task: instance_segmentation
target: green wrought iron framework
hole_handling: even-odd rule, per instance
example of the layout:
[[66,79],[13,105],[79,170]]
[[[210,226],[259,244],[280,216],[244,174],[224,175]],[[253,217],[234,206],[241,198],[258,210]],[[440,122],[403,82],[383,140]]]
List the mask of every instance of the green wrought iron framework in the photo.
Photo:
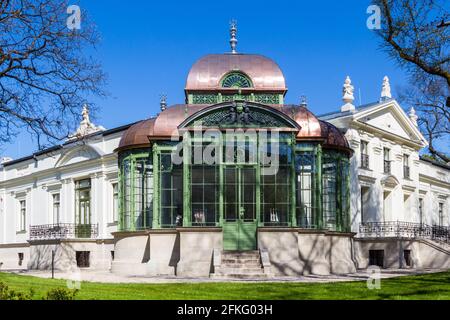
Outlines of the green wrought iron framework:
[[[124,151],[119,156],[120,230],[130,230],[184,227],[222,227],[227,223],[228,211],[235,206],[235,214],[239,214],[236,204],[238,200],[246,208],[245,219],[253,219],[256,227],[296,227],[314,229],[326,229],[342,232],[350,231],[349,210],[349,156],[347,152],[323,148],[319,142],[300,142],[296,140],[296,133],[287,131],[265,136],[242,133],[228,134],[197,135],[193,130],[186,130],[180,142],[158,141],[147,148]],[[278,152],[279,163],[277,171],[271,175],[266,174],[267,165],[262,165],[262,156],[266,151],[270,154]],[[197,162],[195,157],[200,154],[200,160],[205,153],[211,154],[212,163]],[[239,195],[236,190],[245,190]]]

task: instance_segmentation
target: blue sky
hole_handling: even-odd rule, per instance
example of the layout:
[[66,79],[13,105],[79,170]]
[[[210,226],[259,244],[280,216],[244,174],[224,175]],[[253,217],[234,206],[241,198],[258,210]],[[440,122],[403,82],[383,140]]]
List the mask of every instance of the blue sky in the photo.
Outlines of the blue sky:
[[[206,54],[229,52],[229,21],[233,18],[238,21],[238,51],[242,53],[256,53],[265,55],[276,61],[284,72],[289,90],[286,99],[286,103],[298,103],[301,95],[307,95],[310,109],[318,115],[338,109],[341,105],[342,87],[346,75],[351,75],[358,104],[360,94],[362,104],[379,100],[382,80],[386,74],[390,77],[394,98],[399,86],[405,85],[408,76],[380,49],[376,35],[366,27],[368,0],[314,1],[194,1],[127,1],[81,0],[72,2],[86,10],[97,25],[103,40],[94,55],[101,61],[108,76],[107,90],[112,95],[105,99],[92,101],[101,108],[94,121],[108,129],[155,115],[159,110],[159,98],[161,93],[167,94],[169,104],[184,103],[184,87],[188,71],[195,61]],[[37,148],[25,133],[17,142],[2,148],[1,155],[16,158],[29,154]]]

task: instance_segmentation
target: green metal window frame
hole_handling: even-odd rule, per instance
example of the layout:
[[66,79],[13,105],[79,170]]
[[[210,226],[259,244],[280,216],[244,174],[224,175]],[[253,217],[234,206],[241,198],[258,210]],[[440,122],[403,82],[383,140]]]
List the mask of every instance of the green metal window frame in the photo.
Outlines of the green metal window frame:
[[126,231],[133,231],[147,229],[152,227],[153,201],[153,162],[152,155],[149,149],[134,149],[119,155],[119,223],[119,230]]

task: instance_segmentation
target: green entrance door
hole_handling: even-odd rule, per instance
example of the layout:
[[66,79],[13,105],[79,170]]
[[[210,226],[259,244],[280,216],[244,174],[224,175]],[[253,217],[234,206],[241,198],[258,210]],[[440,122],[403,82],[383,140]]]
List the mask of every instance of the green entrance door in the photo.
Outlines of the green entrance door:
[[228,166],[224,168],[224,217],[223,234],[224,250],[243,251],[256,249],[256,232],[257,228],[256,209],[256,168],[253,166]]

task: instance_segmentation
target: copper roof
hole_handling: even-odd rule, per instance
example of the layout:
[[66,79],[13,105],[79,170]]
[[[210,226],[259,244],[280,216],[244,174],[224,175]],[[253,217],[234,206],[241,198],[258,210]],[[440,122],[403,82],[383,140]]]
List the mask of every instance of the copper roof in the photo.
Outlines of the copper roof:
[[[149,140],[155,140],[164,139],[169,140],[173,137],[178,138],[179,132],[178,127],[189,117],[212,105],[189,105],[179,104],[170,107],[163,111],[155,118],[142,121],[130,127],[123,136],[120,142],[118,150],[147,146],[150,144]],[[305,108],[300,106],[288,105],[283,106],[275,105],[265,107],[277,109],[296,121],[300,125],[301,129],[296,136],[298,140],[316,140],[324,141],[324,146],[330,148],[345,149],[343,150],[351,151],[347,140],[338,128],[327,122],[319,120],[312,112]]]
[[287,91],[284,76],[278,65],[272,60],[266,57],[260,55],[246,54],[211,54],[203,57],[193,65],[188,75],[185,91],[194,90],[216,90],[220,87],[220,83],[224,75],[232,71],[240,71],[250,77],[253,83],[254,89],[261,90],[277,90]]
[[136,147],[149,145],[149,136],[153,136],[153,130],[154,126],[155,118],[144,120],[135,124],[128,129],[123,135],[119,144],[118,150],[132,148]]
[[320,124],[322,129],[322,136],[325,138],[324,147],[336,148],[340,149],[344,149],[348,151],[352,151],[346,138],[343,133],[341,133],[339,129],[330,123],[320,120]]

